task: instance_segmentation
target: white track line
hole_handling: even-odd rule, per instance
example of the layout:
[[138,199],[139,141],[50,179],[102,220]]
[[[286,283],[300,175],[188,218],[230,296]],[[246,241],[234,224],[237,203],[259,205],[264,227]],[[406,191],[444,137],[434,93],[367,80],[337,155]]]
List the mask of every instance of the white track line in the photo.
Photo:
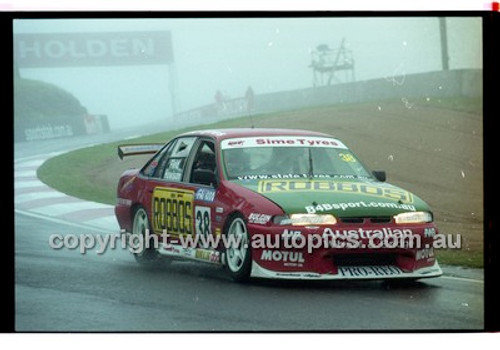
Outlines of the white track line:
[[17,163],[16,165],[20,167],[31,167],[40,166],[47,160],[45,159],[37,159],[39,160],[34,160],[30,161],[22,162],[22,164]]
[[14,177],[35,176],[37,176],[37,174],[36,170],[25,170],[23,171],[14,171]]
[[67,151],[62,151],[58,152],[52,152],[47,154],[41,155],[37,155],[19,158],[16,158],[14,161],[15,164],[18,165],[21,163],[25,163],[25,162],[38,160],[39,161],[43,161],[43,162],[50,158],[54,157],[61,154],[65,153]]
[[140,137],[142,135],[132,135],[134,136],[130,136],[123,139],[124,140],[128,140]]
[[441,278],[455,280],[460,281],[473,283],[484,284],[484,280],[480,280],[471,278],[467,278],[451,276],[441,276]]
[[84,230],[91,230],[106,234],[114,233],[116,232],[111,232],[100,227],[95,227],[90,225],[78,223],[54,217],[44,215],[18,209],[15,209],[15,213],[27,216],[44,220],[59,224],[67,225],[80,228]]
[[110,209],[112,206],[93,202],[88,202],[81,200],[83,201],[75,203],[69,204],[65,203],[59,204],[54,204],[32,209],[33,212],[40,214],[52,216],[58,216],[63,215],[82,210],[103,209]]
[[85,221],[86,224],[97,227],[102,227],[110,230],[117,231],[119,230],[119,226],[116,218],[113,214],[112,216],[108,216],[100,218],[88,220]]
[[45,184],[40,181],[15,181],[14,186],[15,189],[19,189],[33,187],[38,187]]
[[15,196],[15,204],[23,203],[29,201],[41,199],[59,198],[66,197],[68,196],[65,194],[54,190],[54,192],[38,192],[22,194]]

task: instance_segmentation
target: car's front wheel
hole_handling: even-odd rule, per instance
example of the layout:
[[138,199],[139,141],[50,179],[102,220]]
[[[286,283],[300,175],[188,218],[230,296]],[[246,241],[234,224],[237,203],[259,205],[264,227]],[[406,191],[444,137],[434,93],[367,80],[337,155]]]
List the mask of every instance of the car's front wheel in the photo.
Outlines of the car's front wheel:
[[228,246],[225,247],[225,260],[227,268],[233,280],[240,282],[244,282],[249,280],[251,271],[252,256],[248,230],[245,220],[241,214],[234,214],[229,220],[225,232],[227,239]]

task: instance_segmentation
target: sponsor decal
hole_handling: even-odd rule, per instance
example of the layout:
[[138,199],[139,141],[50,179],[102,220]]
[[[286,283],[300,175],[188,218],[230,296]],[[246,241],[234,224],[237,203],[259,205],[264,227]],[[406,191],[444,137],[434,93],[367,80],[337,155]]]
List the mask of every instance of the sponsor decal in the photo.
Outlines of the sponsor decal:
[[257,224],[262,224],[262,225],[266,224],[270,221],[271,217],[271,215],[262,214],[256,213],[251,213],[248,218],[248,222],[250,223]]
[[313,206],[305,206],[307,213],[312,214],[319,212],[335,210],[342,210],[344,211],[350,208],[388,208],[399,209],[409,211],[416,211],[415,206],[410,204],[402,204],[387,202],[370,202],[361,201],[357,202],[333,203],[320,204]]
[[220,264],[222,259],[222,255],[219,251],[199,248],[185,247],[181,245],[165,244],[161,247],[160,253],[162,254],[179,256],[191,259],[203,260],[203,261]]
[[162,250],[172,253],[172,254],[181,255],[181,249],[178,249],[180,248],[173,245],[167,244],[162,246]]
[[309,147],[332,148],[348,149],[341,141],[333,138],[323,137],[293,136],[271,136],[269,137],[256,137],[234,138],[221,141],[221,148],[224,149],[240,148],[255,147]]
[[[289,173],[287,174],[258,174],[250,175],[252,174],[237,176],[237,180],[255,180],[278,179],[309,179],[311,174],[295,174]],[[319,174],[313,174],[313,178],[317,178],[340,179],[356,179],[354,178],[369,179],[366,177],[351,175],[341,175]]]
[[159,233],[166,231],[173,236],[184,235],[188,235],[192,234],[193,222],[193,199],[194,195],[193,191],[179,189],[166,187],[156,187],[153,192],[152,205],[152,219],[153,231]]
[[173,170],[182,169],[182,165],[181,164],[183,163],[183,159],[173,158],[174,159],[170,159],[168,163],[168,170]]
[[[260,259],[263,261],[270,261],[288,263],[297,263],[293,266],[298,266],[298,264],[301,264],[305,262],[302,252],[285,251],[273,250],[263,250]],[[285,265],[287,266],[291,266],[293,265]]]
[[354,156],[350,153],[340,153],[338,154],[342,161],[350,163],[355,163],[357,162]]
[[216,229],[215,227],[215,236],[220,236],[221,234],[221,228],[217,227]]
[[436,229],[434,228],[425,228],[424,231],[424,237],[428,238],[429,237],[434,237],[436,234]]
[[213,251],[197,249],[195,253],[195,258],[197,259],[209,261],[209,262],[220,263],[220,253],[217,251]]
[[180,254],[185,256],[188,257],[192,257],[194,253],[195,249],[190,247],[179,247],[180,251]]
[[131,31],[129,32],[89,32],[55,33],[30,33],[14,34],[14,54],[18,66],[23,68],[46,67],[70,67],[103,66],[143,65],[156,64],[169,64],[173,62],[173,50],[170,31]]
[[34,128],[25,129],[24,131],[26,140],[29,141],[62,137],[69,136],[73,136],[73,128],[69,125],[57,125],[53,126],[49,124],[42,126],[38,126]]
[[244,144],[244,140],[240,140],[238,141],[230,141],[226,144],[229,146],[242,146]]
[[413,202],[413,195],[407,191],[401,189],[389,187],[375,186],[363,183],[341,182],[322,180],[312,180],[308,181],[302,180],[285,180],[281,181],[269,180],[264,180],[258,182],[258,193],[265,193],[288,192],[309,192],[313,191],[347,193],[374,196],[374,197],[389,198],[395,200],[400,200],[404,202],[411,203]]
[[117,199],[117,203],[118,205],[131,206],[132,202],[130,199],[118,198]]
[[202,235],[207,236],[211,234],[211,212],[210,207],[199,206],[195,206],[195,230],[197,235]]
[[427,248],[421,249],[416,251],[416,253],[415,257],[417,261],[422,260],[424,260],[434,258],[434,251],[432,247],[431,248]]
[[388,265],[386,266],[383,265],[379,266],[340,266],[338,270],[340,275],[346,277],[374,277],[387,276],[400,275],[404,273],[399,267],[393,266]]
[[215,209],[216,213],[223,213],[224,211],[225,210],[221,207],[216,207]]
[[348,237],[365,239],[386,237],[388,236],[396,238],[412,237],[414,232],[410,229],[394,229],[383,227],[385,228],[377,229],[373,230],[360,228],[356,229],[344,230],[333,230],[330,228],[325,228],[323,232],[323,236],[344,237]]
[[317,273],[302,273],[288,272],[290,273],[282,272],[276,272],[276,276],[281,277],[289,277],[294,278],[292,277],[301,278],[311,278],[313,279],[320,278],[321,275]]
[[164,179],[172,181],[180,181],[182,176],[182,174],[180,173],[166,172],[164,176]]
[[200,188],[196,190],[194,198],[198,201],[213,202],[215,197],[216,192],[214,189],[206,188]]

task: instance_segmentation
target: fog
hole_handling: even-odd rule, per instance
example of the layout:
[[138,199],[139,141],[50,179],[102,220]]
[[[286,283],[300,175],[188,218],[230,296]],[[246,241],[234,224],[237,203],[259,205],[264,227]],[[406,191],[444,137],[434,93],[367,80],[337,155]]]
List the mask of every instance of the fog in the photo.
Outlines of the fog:
[[[321,44],[326,44],[335,49],[345,37],[347,48],[352,51],[355,62],[355,80],[359,81],[396,75],[441,70],[441,53],[439,23],[437,18],[424,17],[404,18],[373,18],[272,18],[202,19],[164,19],[28,20],[14,20],[14,33],[69,33],[139,31],[170,31],[175,64],[170,68],[167,64],[118,66],[51,68],[20,68],[22,78],[37,79],[56,84],[74,94],[91,114],[107,114],[112,129],[137,125],[160,120],[169,121],[173,110],[171,93],[175,94],[175,110],[182,111],[212,103],[218,89],[227,97],[242,97],[249,85],[258,94],[311,87],[313,83],[312,69],[308,67],[311,61],[311,51]],[[450,69],[471,68],[482,68],[482,43],[481,18],[447,18],[448,45]]]

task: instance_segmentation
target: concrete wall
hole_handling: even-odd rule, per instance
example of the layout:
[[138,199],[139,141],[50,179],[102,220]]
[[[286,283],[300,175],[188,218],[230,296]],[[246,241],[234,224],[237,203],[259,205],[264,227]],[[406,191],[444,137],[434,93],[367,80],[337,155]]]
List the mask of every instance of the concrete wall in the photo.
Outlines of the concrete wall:
[[430,97],[435,98],[457,96],[475,97],[482,96],[482,70],[455,70],[446,72],[442,71],[378,79],[320,87],[258,95],[255,98],[255,112],[266,112],[343,103],[356,103],[390,99],[413,98],[421,98]]
[[[325,105],[330,105],[344,103],[356,103],[392,99],[426,98],[425,97],[437,98],[457,96],[474,97],[481,97],[483,82],[482,70],[464,70],[441,71],[383,78],[329,86],[287,91],[265,94],[255,95],[253,114],[297,109]],[[213,105],[204,106],[196,109],[178,114],[176,119],[182,119],[190,125],[213,122],[221,120],[245,115],[249,113],[242,98],[226,101],[227,108],[223,110]]]

